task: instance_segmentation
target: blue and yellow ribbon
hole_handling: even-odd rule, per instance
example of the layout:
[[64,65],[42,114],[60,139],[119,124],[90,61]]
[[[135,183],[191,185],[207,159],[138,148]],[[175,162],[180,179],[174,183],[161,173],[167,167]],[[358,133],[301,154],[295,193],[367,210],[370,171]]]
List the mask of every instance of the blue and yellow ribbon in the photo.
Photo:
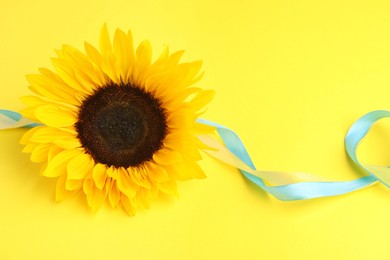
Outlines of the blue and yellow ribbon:
[[8,129],[24,127],[29,127],[27,128],[33,127],[39,125],[34,122],[26,118],[22,117],[22,115],[14,111],[6,110],[0,110],[0,130],[3,129]]
[[374,124],[380,119],[390,117],[390,111],[378,110],[369,113],[360,118],[350,127],[345,138],[345,148],[348,155],[353,162],[365,171],[369,175],[355,180],[347,181],[336,181],[328,180],[304,173],[277,172],[271,171],[260,171],[256,169],[244,145],[236,133],[228,128],[206,120],[199,120],[201,123],[216,127],[218,133],[225,144],[226,148],[210,137],[201,135],[200,139],[206,144],[214,149],[205,151],[210,155],[221,161],[239,169],[242,174],[250,181],[273,196],[283,201],[302,200],[323,197],[340,195],[364,188],[378,181],[390,188],[390,168],[382,166],[360,163],[357,157],[356,152],[359,144]]
[[[383,118],[390,117],[390,111],[379,110],[368,113],[356,121],[350,128],[345,138],[345,148],[347,153],[351,160],[369,175],[354,180],[346,181],[338,181],[330,180],[309,174],[297,172],[257,171],[243,143],[237,134],[229,128],[200,118],[197,122],[207,125],[215,127],[224,144],[222,144],[210,135],[203,135],[199,136],[200,140],[210,148],[205,150],[205,152],[218,160],[239,169],[243,176],[265,191],[282,201],[302,200],[346,194],[353,191],[364,188],[378,181],[390,188],[390,168],[382,166],[361,163],[357,158],[356,151],[360,142],[366,135],[375,122]],[[0,129],[7,129],[23,127],[33,127],[39,125],[23,117],[17,112],[6,110],[0,110]]]
[[[257,171],[244,145],[236,133],[228,128],[206,120],[202,120],[199,122],[216,127],[219,135],[223,141],[226,147],[221,146],[212,138],[204,136],[200,137],[203,142],[214,149],[205,151],[215,158],[239,169],[242,174],[249,180],[262,189],[280,200],[286,201],[301,200],[345,194],[368,186],[376,181],[375,176],[368,176],[350,181],[334,181],[325,179],[304,173],[289,172]],[[358,123],[360,119],[355,123]]]

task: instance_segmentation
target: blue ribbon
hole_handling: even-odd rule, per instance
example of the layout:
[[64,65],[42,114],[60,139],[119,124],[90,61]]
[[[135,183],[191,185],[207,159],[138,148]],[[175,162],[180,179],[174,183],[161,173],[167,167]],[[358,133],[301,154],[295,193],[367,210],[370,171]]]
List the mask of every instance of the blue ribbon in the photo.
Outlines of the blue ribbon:
[[369,174],[369,176],[381,182],[385,185],[390,188],[390,171],[389,167],[365,164],[360,163],[357,157],[356,152],[359,143],[366,135],[375,122],[381,119],[390,117],[390,111],[381,110],[377,110],[366,114],[356,121],[350,128],[345,138],[345,148],[348,155],[352,161],[362,169]]
[[[375,176],[368,176],[360,178],[356,180],[335,182],[302,182],[293,184],[278,186],[267,186],[261,178],[243,170],[239,171],[249,180],[259,187],[280,200],[286,201],[301,200],[345,194],[365,187],[376,181]],[[244,145],[236,133],[228,128],[210,121],[200,119],[199,122],[210,126],[216,127],[217,131],[227,148],[229,150],[254,170],[256,169]],[[355,136],[354,134],[349,134],[346,140],[346,142]],[[360,118],[354,125],[351,129],[356,129],[355,125],[360,123]],[[356,149],[357,141],[356,145],[346,149]],[[360,131],[368,131],[368,129],[360,129]]]
[[[277,198],[284,201],[303,200],[321,197],[334,196],[351,192],[369,186],[378,180],[390,188],[390,168],[372,165],[368,165],[360,163],[356,155],[356,150],[359,143],[364,137],[375,122],[386,117],[390,117],[390,111],[374,111],[365,115],[359,119],[352,125],[347,134],[345,140],[345,147],[348,155],[352,161],[368,173],[368,176],[362,177],[358,179],[349,181],[304,181],[286,185],[272,186],[266,184],[263,179],[255,175],[244,170],[239,169],[243,176],[265,191]],[[256,169],[243,143],[236,133],[230,129],[226,127],[210,121],[199,119],[198,122],[206,125],[215,127],[218,133],[222,139],[227,149],[252,169]],[[24,118],[19,113],[7,110],[0,110],[0,114],[17,123]],[[20,124],[20,127],[33,127],[39,125],[35,123],[31,123]],[[0,125],[0,128],[12,128],[12,124],[8,125]],[[389,173],[387,176],[387,169]]]
[[0,121],[0,129],[6,129],[24,127],[31,128],[40,125],[25,118],[19,113],[14,111],[6,110],[0,110],[0,115],[4,116],[7,120],[6,122]]
[[[383,168],[379,166],[371,167],[375,170],[369,170],[367,166],[362,165],[357,158],[356,153],[358,145],[368,132],[374,123],[379,120],[386,117],[390,117],[390,111],[382,111],[371,112],[363,116],[352,125],[347,134],[345,140],[345,144],[346,152],[353,162],[366,171],[370,175],[352,181],[324,182],[302,182],[293,184],[278,186],[267,186],[261,178],[243,170],[240,170],[245,177],[259,187],[279,199],[284,201],[308,199],[322,197],[339,195],[347,193],[369,186],[378,180],[390,188],[389,182],[380,177],[384,176],[377,169]],[[255,170],[255,167],[244,145],[236,133],[230,129],[210,121],[202,119],[198,122],[208,125],[216,127],[218,133],[229,150],[244,162],[251,168]]]

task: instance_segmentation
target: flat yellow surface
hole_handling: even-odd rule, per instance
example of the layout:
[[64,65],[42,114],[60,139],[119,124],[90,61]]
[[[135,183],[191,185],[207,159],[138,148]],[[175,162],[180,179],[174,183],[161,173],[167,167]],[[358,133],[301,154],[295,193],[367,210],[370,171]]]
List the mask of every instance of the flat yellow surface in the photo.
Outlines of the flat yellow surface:
[[[111,32],[117,27],[132,30],[137,43],[146,38],[150,39],[157,53],[166,44],[173,50],[186,49],[185,60],[203,59],[206,74],[199,85],[204,88],[217,90],[217,96],[203,117],[231,127],[242,137],[257,167],[264,170],[301,171],[341,180],[350,180],[364,175],[348,161],[344,151],[343,139],[348,127],[363,114],[372,110],[390,108],[390,3],[386,1],[290,1],[286,0],[272,1],[258,0],[222,1],[145,0],[75,1],[21,0],[0,2],[0,107],[17,110],[23,107],[18,97],[29,93],[24,75],[37,72],[37,67],[50,67],[50,57],[54,56],[54,49],[66,43],[82,49],[84,40],[96,44],[101,26],[106,21]],[[128,217],[122,210],[105,207],[94,216],[81,196],[59,203],[54,202],[55,181],[38,175],[40,166],[30,162],[28,155],[21,153],[22,146],[17,143],[24,129],[0,131],[0,259],[389,259],[390,190],[379,184],[344,196],[288,203],[277,201],[246,181],[236,170],[205,156],[202,165],[209,177],[204,180],[179,183],[180,199],[164,199],[154,202],[149,210],[141,211],[134,217]],[[366,161],[384,164],[389,161],[390,126],[384,122],[376,126],[359,153]]]

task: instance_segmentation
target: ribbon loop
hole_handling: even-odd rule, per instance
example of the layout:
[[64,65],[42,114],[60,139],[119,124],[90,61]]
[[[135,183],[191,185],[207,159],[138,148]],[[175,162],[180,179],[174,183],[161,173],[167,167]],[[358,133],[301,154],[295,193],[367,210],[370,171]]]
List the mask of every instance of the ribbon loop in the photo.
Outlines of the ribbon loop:
[[345,140],[345,148],[348,155],[354,163],[367,172],[370,176],[374,176],[381,182],[385,185],[390,188],[390,168],[382,166],[367,164],[363,164],[359,162],[356,152],[358,145],[372,127],[374,123],[381,119],[390,117],[390,111],[381,110],[377,110],[366,114],[356,121],[351,127],[347,133]]
[[[226,147],[216,145],[205,137],[199,138],[215,150],[207,150],[206,153],[234,167],[237,167],[244,176],[259,187],[277,198],[284,201],[300,200],[339,195],[351,192],[369,186],[378,179],[373,175],[364,177],[350,181],[337,181],[325,180],[306,173],[275,172],[273,171],[260,171],[256,170],[247,150],[237,134],[228,128],[210,121],[201,119],[197,121],[210,126],[216,127],[218,133]],[[354,131],[360,133],[363,129],[353,127]],[[238,159],[241,163],[236,163]]]

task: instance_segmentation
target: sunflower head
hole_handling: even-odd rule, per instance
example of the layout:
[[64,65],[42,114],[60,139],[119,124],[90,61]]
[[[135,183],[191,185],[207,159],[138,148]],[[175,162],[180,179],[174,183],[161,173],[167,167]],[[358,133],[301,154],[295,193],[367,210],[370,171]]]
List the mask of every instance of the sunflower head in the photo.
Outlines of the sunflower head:
[[22,101],[28,106],[22,111],[23,115],[41,124],[25,133],[21,141],[25,146],[24,152],[31,153],[31,160],[35,162],[43,162],[42,175],[57,178],[56,199],[60,200],[70,195],[81,192],[85,194],[89,205],[95,212],[107,200],[112,207],[122,206],[132,216],[138,208],[148,207],[150,200],[161,194],[177,195],[176,180],[183,180],[206,177],[197,163],[201,158],[199,151],[202,145],[195,135],[213,130],[195,122],[213,96],[213,91],[206,91],[194,86],[202,76],[199,72],[201,68],[201,61],[181,63],[182,51],[170,54],[167,46],[156,60],[152,61],[152,52],[150,42],[144,41],[134,50],[131,32],[126,33],[118,29],[112,42],[109,36],[107,27],[103,26],[100,37],[100,49],[85,42],[85,53],[65,44],[57,53],[57,57],[52,59],[54,70],[39,69],[40,74],[27,75],[31,90],[37,95],[23,97]]

